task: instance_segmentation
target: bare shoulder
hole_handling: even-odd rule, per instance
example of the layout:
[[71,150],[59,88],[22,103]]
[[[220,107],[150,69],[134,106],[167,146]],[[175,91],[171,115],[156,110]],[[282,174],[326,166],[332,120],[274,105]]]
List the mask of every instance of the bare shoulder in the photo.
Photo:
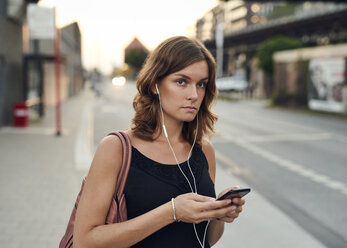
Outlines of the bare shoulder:
[[94,167],[98,167],[97,170],[111,170],[117,172],[121,164],[122,156],[122,144],[120,140],[117,136],[113,135],[109,135],[105,137],[104,137],[100,142],[95,153],[93,161],[92,166],[94,165]]
[[215,152],[212,144],[209,139],[204,138],[202,141],[202,149],[207,159],[209,160],[209,158],[214,159],[215,157]]
[[213,182],[215,182],[216,166],[215,156],[215,152],[213,146],[209,140],[207,139],[203,139],[202,144],[202,150],[204,153],[206,157],[208,163],[209,171],[210,176]]
[[112,155],[115,155],[115,153],[123,151],[122,150],[122,143],[118,136],[114,135],[108,135],[101,140],[98,146],[98,149],[102,152]]
[[121,140],[115,135],[107,135],[101,140],[98,146],[98,148],[104,149],[121,148],[122,146]]

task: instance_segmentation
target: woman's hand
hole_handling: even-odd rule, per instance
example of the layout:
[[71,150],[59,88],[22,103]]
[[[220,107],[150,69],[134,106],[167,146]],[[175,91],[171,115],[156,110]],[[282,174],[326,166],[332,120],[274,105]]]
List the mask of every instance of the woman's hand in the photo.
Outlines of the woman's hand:
[[231,200],[229,199],[218,201],[214,198],[209,197],[200,195],[193,193],[188,193],[177,196],[174,201],[175,205],[175,212],[177,220],[189,223],[200,223],[200,222],[218,218],[230,218],[229,215],[233,210],[235,206],[231,206]]
[[[231,207],[231,211],[227,212],[226,215],[222,216],[221,216],[217,219],[228,223],[229,223],[233,222],[239,215],[240,212],[242,212],[242,207],[245,203],[245,200],[241,198],[233,198],[232,200]],[[235,187],[231,187],[224,190],[218,195],[218,198],[227,192],[233,189],[237,189],[241,188],[237,186]]]

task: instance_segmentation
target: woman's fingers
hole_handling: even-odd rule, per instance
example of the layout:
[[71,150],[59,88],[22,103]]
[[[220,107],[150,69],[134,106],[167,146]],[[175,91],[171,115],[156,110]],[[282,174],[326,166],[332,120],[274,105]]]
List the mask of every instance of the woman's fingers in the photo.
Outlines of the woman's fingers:
[[214,209],[206,211],[200,212],[200,213],[199,217],[204,220],[216,219],[219,218],[227,216],[232,212],[235,211],[235,206],[228,205],[230,206],[222,208],[216,209]]
[[232,203],[236,205],[241,206],[245,204],[245,200],[241,198],[233,198],[232,201]]
[[222,201],[217,201],[213,198],[200,195],[196,194],[191,195],[192,198],[195,202],[196,210],[201,211],[206,211],[215,209],[224,208],[232,203],[233,202],[229,199],[221,200]]
[[239,214],[242,210],[242,205],[244,205],[245,201],[239,198],[231,200],[230,199],[220,200],[217,201],[213,198],[192,193],[186,193],[188,194],[181,195],[176,198],[175,199],[176,216],[180,220],[185,222],[196,223],[212,219],[219,219],[226,222],[232,222]]
[[226,207],[231,205],[231,200],[229,199],[225,199],[227,200],[217,201],[209,202],[205,202],[199,203],[198,207],[197,209],[201,211],[201,212],[220,209],[226,208]]
[[229,207],[224,208],[213,211],[202,212],[201,214],[201,218],[204,218],[204,220],[215,219],[230,223],[234,221],[239,215],[242,211],[242,204],[241,206],[237,205],[229,205]]
[[240,211],[239,213],[237,210],[232,210],[232,211],[227,213],[226,215],[222,217],[221,217],[216,218],[221,221],[223,221],[229,223],[233,222],[239,215]]
[[215,200],[215,198],[201,195],[193,193],[189,193],[186,195],[195,201],[200,202],[214,202]]

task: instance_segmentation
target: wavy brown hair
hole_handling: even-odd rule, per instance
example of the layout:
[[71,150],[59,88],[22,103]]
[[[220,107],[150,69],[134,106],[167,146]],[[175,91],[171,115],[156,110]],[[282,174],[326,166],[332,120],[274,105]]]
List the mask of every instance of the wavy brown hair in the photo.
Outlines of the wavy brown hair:
[[[136,84],[138,91],[133,101],[133,105],[135,112],[132,122],[132,129],[137,136],[146,140],[154,140],[154,132],[162,129],[159,113],[160,109],[158,96],[154,92],[155,84],[160,82],[163,78],[170,74],[177,72],[194,63],[205,60],[208,66],[209,76],[204,98],[201,104],[198,114],[199,125],[198,126],[196,143],[201,145],[202,139],[205,135],[211,135],[214,131],[214,124],[217,120],[217,116],[211,112],[212,105],[215,101],[217,94],[215,78],[216,74],[216,66],[214,58],[202,43],[197,40],[188,38],[183,36],[175,36],[164,41],[148,56],[139,74]],[[196,129],[198,123],[194,120],[190,122],[184,122],[182,133],[184,138],[192,145]]]

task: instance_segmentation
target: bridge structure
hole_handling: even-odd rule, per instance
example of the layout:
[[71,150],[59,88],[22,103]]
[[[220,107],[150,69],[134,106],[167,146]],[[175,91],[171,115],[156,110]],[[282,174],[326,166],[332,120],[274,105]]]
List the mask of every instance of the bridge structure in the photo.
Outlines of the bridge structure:
[[[223,57],[224,63],[223,67],[226,71],[227,63],[225,62],[235,59],[239,54],[244,53],[252,56],[254,55],[259,44],[271,37],[278,36],[285,36],[298,39],[302,42],[305,47],[311,47],[323,45],[343,43],[347,42],[347,4],[339,4],[336,8],[330,9],[323,9],[317,12],[283,17],[276,19],[270,20],[266,23],[262,24],[252,24],[243,29],[224,34]],[[215,56],[216,52],[216,39],[204,40],[205,45]]]

